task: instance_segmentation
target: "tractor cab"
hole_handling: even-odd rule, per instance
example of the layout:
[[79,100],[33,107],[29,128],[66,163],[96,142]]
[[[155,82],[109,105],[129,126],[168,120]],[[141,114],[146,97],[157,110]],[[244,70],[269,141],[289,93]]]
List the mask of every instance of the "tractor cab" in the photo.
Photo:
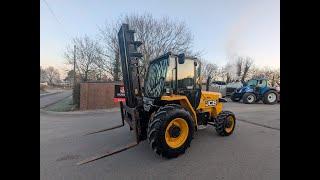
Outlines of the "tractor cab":
[[268,82],[268,80],[266,79],[252,79],[250,80],[244,84],[245,86],[258,87],[262,87],[262,88],[267,86]]
[[263,78],[259,79],[252,79],[247,82],[243,88],[249,88],[253,89],[254,92],[258,94],[259,94],[263,93],[262,94],[267,90],[268,86],[268,80]]
[[169,52],[150,62],[144,83],[144,99],[147,101],[153,100],[157,101],[161,100],[161,96],[180,95],[185,95],[193,107],[196,108],[200,101],[201,90],[200,85],[198,80],[200,76],[200,64],[196,58],[192,57],[185,57],[184,54],[177,55]]

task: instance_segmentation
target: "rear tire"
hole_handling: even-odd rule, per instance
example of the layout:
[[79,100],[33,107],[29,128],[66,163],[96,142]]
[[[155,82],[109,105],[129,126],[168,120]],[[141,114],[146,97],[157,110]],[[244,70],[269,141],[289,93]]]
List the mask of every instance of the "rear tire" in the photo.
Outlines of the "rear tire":
[[277,92],[273,90],[271,90],[269,91],[264,94],[263,101],[264,104],[276,104],[278,101],[279,96]]
[[245,93],[243,96],[243,102],[246,104],[252,104],[256,102],[256,98],[255,94],[251,93]]
[[[181,154],[184,154],[187,148],[190,147],[191,141],[193,138],[194,129],[194,125],[193,120],[189,112],[183,108],[179,105],[174,104],[170,104],[159,108],[159,109],[150,120],[147,131],[148,133],[148,142],[151,147],[157,154],[167,158],[173,158],[177,157]],[[175,144],[177,146],[173,148],[172,142],[167,139],[168,133],[169,135],[168,129],[176,125],[174,121],[181,122],[181,125],[179,129],[179,134],[174,137],[169,136],[173,139],[175,138],[178,139],[182,137],[182,140]]]
[[217,117],[215,121],[216,126],[215,127],[217,133],[221,136],[228,136],[232,134],[235,128],[236,123],[236,119],[234,114],[232,112],[228,111],[222,111]]

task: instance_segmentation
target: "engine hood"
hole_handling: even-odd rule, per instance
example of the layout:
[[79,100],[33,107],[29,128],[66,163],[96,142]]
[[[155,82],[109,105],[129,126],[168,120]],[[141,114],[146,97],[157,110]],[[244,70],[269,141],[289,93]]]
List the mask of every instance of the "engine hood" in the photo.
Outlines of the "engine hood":
[[237,89],[236,92],[238,93],[247,92],[251,92],[254,90],[249,86],[244,86],[242,87]]

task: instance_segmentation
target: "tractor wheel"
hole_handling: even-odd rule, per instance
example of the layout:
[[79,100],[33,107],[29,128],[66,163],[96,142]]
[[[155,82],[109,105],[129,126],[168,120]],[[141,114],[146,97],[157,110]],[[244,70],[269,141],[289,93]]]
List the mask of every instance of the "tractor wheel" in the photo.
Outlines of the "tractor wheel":
[[180,105],[170,104],[159,108],[159,109],[152,118],[149,123],[147,133],[148,131],[148,142],[151,147],[157,154],[167,158],[174,158],[184,153],[187,148],[190,147],[191,140],[193,139],[194,127],[193,119],[188,111],[183,108]]
[[217,132],[220,136],[228,136],[232,134],[235,128],[236,123],[236,119],[234,114],[232,112],[228,111],[222,111],[217,117],[215,123],[215,128]]
[[256,102],[256,98],[255,94],[251,93],[245,93],[243,96],[243,102],[246,104],[252,104]]
[[268,92],[264,94],[263,101],[264,104],[274,104],[278,102],[278,98],[279,96],[277,92],[272,90],[268,91]]
[[240,98],[235,98],[235,96],[236,95],[232,94],[231,99],[233,102],[239,102],[240,100]]

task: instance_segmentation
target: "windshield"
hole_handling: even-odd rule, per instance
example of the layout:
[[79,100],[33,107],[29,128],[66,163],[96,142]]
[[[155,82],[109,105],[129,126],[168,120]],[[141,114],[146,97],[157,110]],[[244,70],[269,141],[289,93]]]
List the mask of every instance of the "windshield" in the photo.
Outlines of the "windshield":
[[150,97],[158,97],[160,96],[163,89],[164,83],[164,81],[166,78],[168,63],[168,59],[166,58],[167,59],[162,59],[153,61],[149,66],[146,78],[147,78],[145,82],[145,96]]
[[257,80],[250,80],[247,82],[247,86],[256,86],[257,84]]

